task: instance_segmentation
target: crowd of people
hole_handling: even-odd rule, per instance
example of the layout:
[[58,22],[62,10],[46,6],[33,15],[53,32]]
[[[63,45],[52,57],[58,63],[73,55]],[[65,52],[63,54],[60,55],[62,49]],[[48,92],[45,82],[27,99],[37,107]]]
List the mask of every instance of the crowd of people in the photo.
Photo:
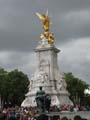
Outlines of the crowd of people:
[[[13,107],[3,108],[0,112],[0,120],[45,120],[43,119],[48,120],[72,120],[67,118],[67,117],[60,118],[60,116],[54,116],[52,117],[48,116],[50,117],[45,116],[47,117],[43,116],[38,116],[38,112],[37,107],[31,107],[27,108],[26,106],[26,108],[15,106],[17,107]],[[55,106],[54,106],[50,108],[50,112],[59,112],[67,110],[70,110],[71,112],[71,109],[76,111],[74,106],[72,109],[69,105],[64,105],[59,108]],[[80,117],[80,116],[76,116],[75,115],[74,120],[88,120]],[[79,109],[80,108],[76,109],[79,110]]]
[[16,106],[17,107],[12,107],[8,108],[10,107],[6,108],[5,108],[1,111],[0,112],[0,120],[36,120],[35,116],[36,116],[37,113],[36,114],[37,110],[36,112],[36,108],[31,107],[27,108],[24,108]]
[[76,112],[81,111],[90,111],[90,106],[82,106],[84,105],[81,106],[80,104],[70,105],[65,104],[63,105],[62,105],[58,108],[62,111],[72,111]]

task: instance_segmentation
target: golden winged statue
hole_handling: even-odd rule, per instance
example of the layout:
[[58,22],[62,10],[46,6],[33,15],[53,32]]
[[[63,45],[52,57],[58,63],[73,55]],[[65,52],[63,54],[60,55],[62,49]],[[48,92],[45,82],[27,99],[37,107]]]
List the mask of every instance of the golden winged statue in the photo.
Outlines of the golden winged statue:
[[49,28],[51,23],[48,16],[48,8],[45,15],[43,14],[41,14],[37,12],[36,14],[39,18],[41,20],[44,31],[44,33],[41,33],[40,39],[43,40],[45,37],[47,39],[49,44],[53,44],[54,42],[54,36],[52,32],[49,32]]
[[49,30],[50,23],[48,15],[48,10],[47,10],[45,15],[43,15],[37,12],[36,14],[39,18],[41,21],[43,25],[43,29],[46,31],[50,31]]

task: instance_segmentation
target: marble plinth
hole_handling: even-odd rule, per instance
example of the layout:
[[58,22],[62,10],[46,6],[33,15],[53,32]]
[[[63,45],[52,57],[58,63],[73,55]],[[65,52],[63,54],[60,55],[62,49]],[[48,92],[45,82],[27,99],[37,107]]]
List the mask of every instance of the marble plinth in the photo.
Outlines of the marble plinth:
[[58,53],[61,51],[58,49],[53,45],[45,44],[41,44],[43,45],[39,45],[35,50],[37,58],[36,62],[35,64],[37,65],[37,69],[33,75],[31,77],[30,81],[29,90],[27,94],[26,93],[26,97],[21,106],[36,106],[36,102],[35,99],[36,93],[39,89],[39,86],[42,86],[46,93],[50,95],[51,97],[51,105],[55,105],[68,104],[72,104],[71,100],[69,98],[69,94],[67,90],[65,89],[67,89],[67,85],[64,79],[62,74],[59,71],[59,69],[57,61],[57,53]]

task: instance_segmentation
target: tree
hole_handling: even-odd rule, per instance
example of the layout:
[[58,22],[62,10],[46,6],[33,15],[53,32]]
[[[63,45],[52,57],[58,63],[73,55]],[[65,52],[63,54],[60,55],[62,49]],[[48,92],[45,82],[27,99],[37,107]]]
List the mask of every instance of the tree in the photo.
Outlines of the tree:
[[75,103],[75,102],[79,102],[80,104],[84,104],[85,95],[84,91],[86,91],[84,90],[89,88],[89,85],[85,82],[81,80],[78,78],[74,77],[72,73],[64,73],[64,79],[66,80],[67,86],[67,90],[69,91],[71,100]]
[[23,72],[19,71],[16,69],[10,72],[5,71],[3,68],[0,68],[0,92],[1,100],[3,101],[4,105],[7,104],[9,105],[9,103],[11,104],[12,102],[12,105],[20,105],[23,100],[24,100],[25,96],[25,94],[26,94],[28,90],[29,80],[27,76],[27,74],[26,76]]
[[8,78],[9,83],[10,81],[9,87],[10,87],[8,92],[9,92],[8,96],[8,100],[14,105],[17,104],[15,105],[20,105],[23,100],[25,97],[25,95],[28,91],[29,80],[27,76],[28,75],[26,75],[22,72],[17,70],[16,68],[15,70],[14,70],[10,72],[9,71]]
[[3,106],[3,103],[5,99],[5,96],[7,96],[7,90],[6,92],[7,83],[7,79],[6,81],[8,72],[6,71],[2,68],[0,68],[0,96],[1,102],[1,106]]

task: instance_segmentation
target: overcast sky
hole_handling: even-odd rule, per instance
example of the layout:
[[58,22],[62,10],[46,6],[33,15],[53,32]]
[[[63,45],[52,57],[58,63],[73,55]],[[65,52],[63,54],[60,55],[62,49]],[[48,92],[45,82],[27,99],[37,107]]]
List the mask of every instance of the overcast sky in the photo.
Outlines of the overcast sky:
[[45,13],[45,12],[48,7],[50,18],[53,24],[51,29],[54,33],[55,37],[55,46],[59,48],[61,51],[58,56],[58,63],[60,68],[60,72],[71,72],[77,77],[89,83],[90,83],[90,30],[90,0],[0,0],[0,67],[2,67],[9,71],[12,70],[16,69],[16,68],[22,71],[26,74],[30,76],[35,70],[35,63],[36,57],[33,49],[37,47],[39,40],[40,33],[42,32],[41,25],[40,21],[39,20],[35,14],[37,12]]

